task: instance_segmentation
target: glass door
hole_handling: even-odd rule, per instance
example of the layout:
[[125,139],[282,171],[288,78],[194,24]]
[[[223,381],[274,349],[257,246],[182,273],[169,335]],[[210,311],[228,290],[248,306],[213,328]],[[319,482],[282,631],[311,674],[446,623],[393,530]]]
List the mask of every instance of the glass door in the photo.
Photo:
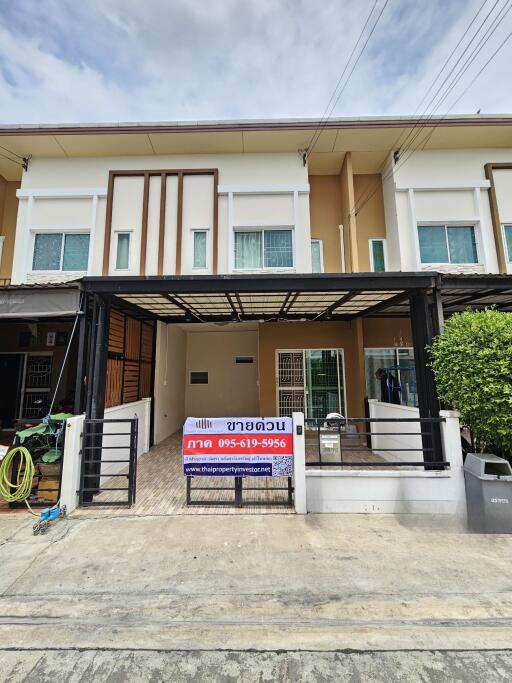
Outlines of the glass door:
[[278,351],[277,358],[278,410],[279,416],[289,416],[294,411],[305,412],[306,417],[324,419],[330,412],[345,414],[343,349],[306,349],[306,350]]
[[330,413],[338,413],[345,414],[344,399],[343,366],[342,350],[335,349],[305,350],[307,413],[308,418],[324,418]]

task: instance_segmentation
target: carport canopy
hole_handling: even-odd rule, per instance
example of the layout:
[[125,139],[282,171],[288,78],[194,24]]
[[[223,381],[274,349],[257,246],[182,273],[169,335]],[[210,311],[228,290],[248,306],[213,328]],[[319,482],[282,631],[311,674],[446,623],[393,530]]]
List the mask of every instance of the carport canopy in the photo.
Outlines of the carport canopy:
[[479,276],[444,276],[437,273],[414,272],[410,273],[393,273],[237,275],[98,277],[85,277],[81,284],[87,293],[102,295],[111,295],[113,304],[130,311],[135,317],[157,319],[165,323],[201,322],[298,320],[309,321],[332,320],[349,321],[360,317],[375,316],[410,316],[410,296],[416,293],[427,294],[431,302],[436,296],[438,303],[442,301],[446,315],[468,308],[479,308],[494,305],[503,310],[512,310],[512,276],[501,275]]

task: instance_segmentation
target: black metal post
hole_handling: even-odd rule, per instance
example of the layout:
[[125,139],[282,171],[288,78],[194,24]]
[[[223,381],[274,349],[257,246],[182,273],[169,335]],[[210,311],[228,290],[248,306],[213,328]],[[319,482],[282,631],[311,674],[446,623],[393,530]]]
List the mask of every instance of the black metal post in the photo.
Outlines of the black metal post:
[[[431,368],[427,348],[432,343],[433,335],[433,323],[427,293],[421,292],[410,294],[411,325],[413,340],[416,373],[419,411],[420,418],[439,418],[439,403],[436,392],[433,372]],[[425,462],[443,461],[441,434],[439,423],[432,423],[431,434],[422,434],[423,456]]]
[[86,370],[87,350],[88,335],[87,334],[89,309],[88,306],[88,297],[84,292],[83,307],[82,305],[83,314],[80,320],[79,327],[78,349],[77,354],[76,386],[74,404],[74,414],[79,416],[84,410],[84,382]]
[[[89,360],[87,378],[87,392],[86,419],[104,419],[106,378],[108,345],[108,332],[110,305],[110,299],[105,297],[95,294]],[[95,488],[99,488],[101,468],[101,461],[103,434],[103,428],[101,423],[91,422],[85,432],[88,440],[88,445],[93,446],[81,455],[85,460],[83,470],[87,483],[87,488],[92,489],[83,493],[83,502],[90,502],[93,497]]]

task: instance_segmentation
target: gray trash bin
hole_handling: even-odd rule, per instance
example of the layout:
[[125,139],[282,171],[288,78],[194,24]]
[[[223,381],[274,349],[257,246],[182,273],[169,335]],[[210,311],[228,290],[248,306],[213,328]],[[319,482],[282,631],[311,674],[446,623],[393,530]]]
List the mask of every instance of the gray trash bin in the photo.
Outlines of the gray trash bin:
[[466,458],[464,466],[465,481],[467,501],[468,523],[471,530],[486,533],[512,533],[512,468],[508,461],[492,454],[479,454],[469,453]]

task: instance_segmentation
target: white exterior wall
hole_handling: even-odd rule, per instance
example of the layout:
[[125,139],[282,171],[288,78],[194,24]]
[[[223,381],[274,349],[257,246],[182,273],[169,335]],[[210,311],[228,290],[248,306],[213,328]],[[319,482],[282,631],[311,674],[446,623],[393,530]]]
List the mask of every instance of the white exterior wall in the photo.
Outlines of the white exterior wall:
[[[412,271],[433,269],[439,271],[465,273],[499,273],[496,249],[491,219],[488,192],[489,183],[485,177],[484,165],[490,162],[511,162],[511,153],[508,149],[418,150],[404,163],[393,164],[392,174],[383,184],[390,264],[392,270],[395,258],[399,254],[399,270]],[[455,265],[423,265],[420,261],[417,233],[417,224],[430,222],[463,223],[475,225],[480,264]],[[499,179],[499,203],[502,222],[509,221],[505,216],[512,218],[512,213],[509,199],[512,195],[512,174],[495,171]],[[400,246],[398,254],[394,246],[398,241]],[[396,212],[396,224],[394,218]]]
[[501,224],[503,241],[505,245],[505,251],[507,259],[507,272],[512,275],[512,253],[507,253],[506,241],[503,230],[504,224],[512,225],[512,169],[494,169],[493,174],[495,186],[496,196]]
[[[254,227],[289,226],[293,228],[296,249],[294,271],[311,272],[308,173],[296,153],[267,154],[182,155],[161,155],[126,157],[49,159],[32,159],[29,170],[22,175],[12,278],[13,283],[58,281],[74,279],[86,273],[31,272],[34,234],[39,229],[59,231],[86,231],[92,234],[88,274],[100,275],[102,271],[108,176],[110,170],[207,169],[219,168],[219,256],[218,269],[221,274],[233,271],[233,231],[235,226],[252,223]],[[181,257],[183,274],[212,273],[213,176],[184,175],[183,192],[183,233]],[[139,274],[143,188],[142,177],[117,177],[115,183],[110,252],[110,274],[133,275]],[[177,178],[171,175],[167,178],[163,274],[174,274],[177,215]],[[146,274],[157,274],[160,195],[160,177],[150,177]],[[193,269],[193,229],[209,230],[208,250],[208,268],[198,271]],[[130,268],[122,271],[115,271],[116,232],[121,230],[131,232]]]
[[[372,450],[388,461],[418,462],[423,460],[421,436],[416,436],[421,430],[421,423],[417,422],[390,423],[382,422],[370,423]],[[419,409],[414,407],[398,405],[381,402],[375,399],[369,399],[369,406],[370,418],[391,419],[419,419]],[[411,451],[403,451],[404,448],[415,449]],[[402,434],[397,435],[391,434],[398,431]],[[414,434],[414,436],[407,435]]]
[[156,445],[181,428],[185,420],[186,359],[187,335],[178,325],[168,325],[158,322],[157,327],[155,366],[154,407],[154,440]]

